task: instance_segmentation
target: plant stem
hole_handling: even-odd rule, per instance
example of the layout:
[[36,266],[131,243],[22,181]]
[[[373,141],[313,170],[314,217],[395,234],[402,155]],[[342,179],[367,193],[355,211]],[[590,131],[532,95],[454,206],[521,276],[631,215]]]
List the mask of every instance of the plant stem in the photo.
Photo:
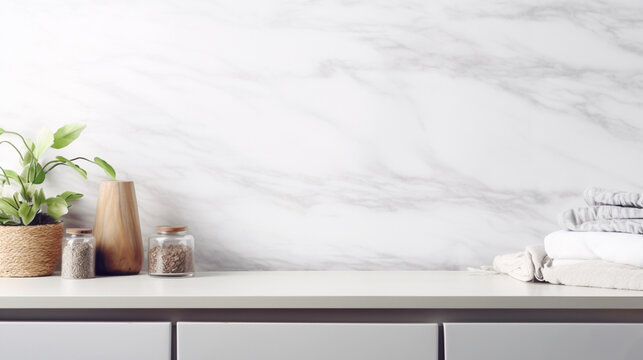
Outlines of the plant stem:
[[[35,155],[23,136],[16,132],[10,131],[5,131],[5,133],[10,134],[12,134],[18,136],[22,141],[27,150],[31,155],[31,161],[29,165],[29,170],[27,176],[29,181],[32,168],[35,168],[35,164],[39,161]],[[23,185],[21,180],[20,182],[22,187],[24,191],[24,183]],[[35,169],[34,170],[34,179],[35,177]]]
[[59,162],[57,163],[47,170],[46,169],[45,174],[49,173],[52,170],[56,167],[60,165],[66,165],[66,163],[64,162]]
[[5,133],[10,134],[12,134],[18,136],[22,141],[26,148],[29,153],[31,153],[33,160],[31,161],[33,161],[37,160],[34,153],[28,145],[26,141],[23,136],[16,132],[10,131],[5,131]]
[[58,163],[63,163],[59,160],[52,160],[48,162],[43,165],[43,171],[45,171],[47,166],[51,165],[49,164]]
[[[68,163],[58,160],[53,160],[47,163],[46,163],[44,167],[43,166],[43,171],[45,171],[45,175],[46,174],[48,173],[56,167],[60,165],[65,165]],[[78,160],[83,160],[92,163],[96,164],[95,162],[91,160],[84,157],[78,157],[70,159],[69,158],[69,163]],[[46,170],[44,168],[50,164],[53,163],[57,163],[50,168]]]
[[24,160],[24,158],[20,151],[14,144],[9,141],[5,141],[0,141],[0,144],[6,143],[10,145],[17,151],[19,155],[21,160]]
[[23,182],[22,181],[20,176],[16,177],[18,178],[20,184],[23,191],[22,192],[23,200],[24,198],[25,202],[29,202],[26,196],[27,194],[27,192]]
[[5,171],[4,168],[0,167],[0,169],[4,175],[7,181],[8,185],[11,185],[11,183],[8,176]]

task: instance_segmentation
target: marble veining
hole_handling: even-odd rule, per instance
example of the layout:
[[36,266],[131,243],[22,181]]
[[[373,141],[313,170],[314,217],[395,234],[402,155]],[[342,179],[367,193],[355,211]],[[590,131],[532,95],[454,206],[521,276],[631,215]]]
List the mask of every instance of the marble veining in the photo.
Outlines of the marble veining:
[[[582,203],[582,190],[589,185],[640,191],[643,119],[643,4],[639,1],[411,1],[326,1],[134,0],[60,2],[0,0],[0,127],[35,134],[42,125],[54,128],[68,122],[86,122],[88,130],[62,154],[97,154],[114,164],[121,178],[136,181],[143,232],[149,234],[155,224],[188,224],[197,239],[199,270],[280,269],[450,269],[487,264],[495,254],[524,248],[555,229],[558,212]],[[48,191],[74,188],[86,194],[65,221],[72,226],[92,224],[101,170],[89,169],[91,180],[85,181],[71,171],[60,171]],[[11,163],[10,151],[0,148],[2,164]]]

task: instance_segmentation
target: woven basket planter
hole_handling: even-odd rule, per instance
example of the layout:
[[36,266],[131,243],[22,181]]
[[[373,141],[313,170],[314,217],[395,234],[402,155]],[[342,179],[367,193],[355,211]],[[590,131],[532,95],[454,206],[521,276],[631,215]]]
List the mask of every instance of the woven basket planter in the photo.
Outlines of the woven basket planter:
[[55,269],[61,254],[61,249],[64,226],[62,222],[55,224],[47,225],[25,226],[0,226],[0,276],[5,277],[30,277],[51,275]]

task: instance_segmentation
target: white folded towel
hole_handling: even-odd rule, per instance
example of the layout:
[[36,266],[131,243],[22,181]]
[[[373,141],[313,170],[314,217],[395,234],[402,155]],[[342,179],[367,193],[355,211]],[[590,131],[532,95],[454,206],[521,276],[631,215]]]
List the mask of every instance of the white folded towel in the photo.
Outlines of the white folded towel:
[[524,251],[516,253],[501,255],[495,257],[493,261],[493,270],[500,273],[506,274],[518,280],[523,281],[543,280],[541,269],[548,260],[546,256],[545,250],[542,245],[533,245],[527,247]]
[[563,230],[554,232],[546,236],[544,242],[544,247],[549,258],[556,259],[604,260],[612,263],[625,264],[639,267],[643,267],[643,235],[639,235],[624,233],[598,232],[576,232]]
[[[515,279],[526,282],[533,281],[542,281],[556,284],[634,290],[643,290],[643,269],[634,266],[612,263],[600,260],[564,259],[550,259],[545,253],[545,247],[538,245],[533,245],[521,252],[497,256],[493,263],[493,271],[509,275]],[[484,271],[488,271],[485,267]]]
[[599,260],[587,260],[578,262],[568,263],[561,265],[560,259],[554,259],[552,265],[544,267],[542,271],[545,281],[554,284],[607,288],[631,290],[643,290],[643,269],[633,266],[620,264],[616,264]]
[[584,192],[584,197],[586,202],[589,206],[606,205],[612,205],[626,207],[630,207],[643,208],[643,194],[618,191],[614,191],[593,187],[589,187]]
[[555,266],[574,265],[583,262],[589,261],[593,261],[593,260],[573,259],[551,259],[551,266]]

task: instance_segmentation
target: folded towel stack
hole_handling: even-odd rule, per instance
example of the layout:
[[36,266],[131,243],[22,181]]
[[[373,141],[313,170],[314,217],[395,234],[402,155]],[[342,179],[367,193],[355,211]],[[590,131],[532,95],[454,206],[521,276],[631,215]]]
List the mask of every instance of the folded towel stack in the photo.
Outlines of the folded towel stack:
[[643,290],[643,194],[611,191],[597,188],[588,188],[584,193],[585,201],[589,207],[572,209],[564,212],[560,218],[561,225],[565,230],[556,231],[546,236],[543,245],[530,246],[524,252],[498,256],[494,259],[493,268],[496,272],[505,273],[519,280],[526,281],[542,281],[559,284],[637,290]]
[[586,202],[589,207],[581,208],[574,208],[563,212],[559,218],[560,225],[565,229],[575,231],[618,232],[637,234],[643,234],[643,194],[623,192],[610,191],[598,188],[590,187],[584,191],[584,197]]
[[544,246],[547,255],[551,260],[542,270],[544,279],[552,283],[574,285],[643,290],[643,226],[643,194],[613,191],[591,187],[584,191],[584,197],[588,207],[571,209],[562,213],[559,219],[562,227],[566,229],[552,233],[545,237]]

